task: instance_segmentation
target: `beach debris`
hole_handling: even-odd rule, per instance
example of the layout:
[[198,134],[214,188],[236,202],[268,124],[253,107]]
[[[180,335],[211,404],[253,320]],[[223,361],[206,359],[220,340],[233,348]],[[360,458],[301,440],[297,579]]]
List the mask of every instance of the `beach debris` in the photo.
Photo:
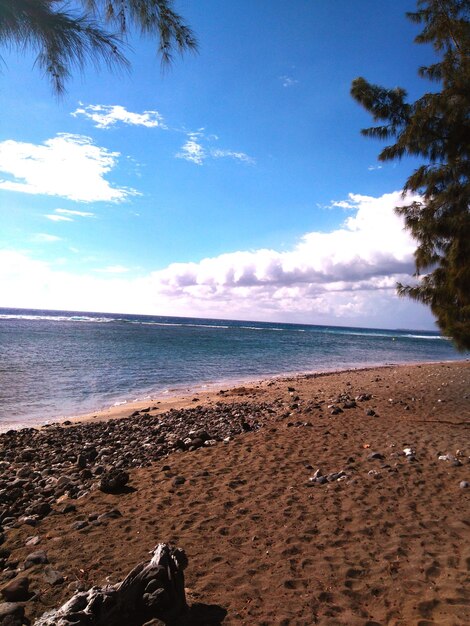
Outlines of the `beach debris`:
[[410,447],[405,447],[403,450],[403,454],[407,457],[415,455],[415,451]]
[[470,487],[470,482],[464,480],[459,483],[459,487],[462,489],[465,489]]
[[462,465],[462,463],[457,457],[452,455],[453,454],[446,453],[448,454],[439,454],[438,456],[438,460],[445,461],[449,462],[452,466],[458,467]]
[[309,483],[318,484],[322,485],[327,483],[339,481],[344,480],[348,477],[347,473],[342,470],[338,472],[332,472],[326,475],[322,473],[321,469],[317,469],[312,477],[309,478]]
[[183,570],[187,567],[187,558],[183,550],[160,543],[153,551],[150,561],[140,563],[119,583],[77,592],[60,608],[47,612],[35,622],[35,626],[81,626],[92,624],[96,626],[141,626],[152,620],[161,620],[165,624],[174,626],[184,623],[188,610],[185,594]]

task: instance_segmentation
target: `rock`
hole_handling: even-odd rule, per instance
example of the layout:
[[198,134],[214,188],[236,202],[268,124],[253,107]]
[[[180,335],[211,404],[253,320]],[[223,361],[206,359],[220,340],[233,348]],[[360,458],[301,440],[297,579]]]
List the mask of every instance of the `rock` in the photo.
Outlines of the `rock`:
[[46,552],[42,550],[31,553],[27,556],[24,562],[24,568],[27,569],[35,565],[44,564],[49,563],[48,558]]
[[334,406],[331,409],[330,414],[332,415],[336,415],[342,413],[343,413],[343,411],[340,407]]
[[368,460],[382,460],[385,458],[383,454],[378,452],[371,452],[367,457]]
[[100,490],[106,493],[120,493],[127,484],[129,480],[129,474],[125,471],[117,469],[113,469],[103,474],[100,483]]
[[26,546],[34,546],[38,544],[41,540],[39,536],[32,536],[27,539],[25,543]]
[[29,591],[29,578],[25,577],[21,577],[13,580],[3,587],[0,592],[3,597],[7,603],[22,602],[26,601],[30,599],[32,594]]
[[117,509],[116,508],[109,511],[98,516],[97,519],[99,521],[104,521],[108,519],[116,519],[122,517],[122,516],[121,512]]
[[23,605],[11,602],[0,603],[0,624],[3,626],[22,626],[24,615],[24,609]]
[[462,489],[465,489],[470,487],[470,483],[467,481],[462,481],[459,483],[459,487]]
[[74,530],[81,530],[89,525],[87,520],[79,520],[75,522],[74,522],[71,527]]
[[370,408],[366,410],[366,415],[369,416],[376,416],[376,412],[372,409]]
[[186,481],[185,477],[181,476],[176,476],[173,480],[172,482],[173,486],[178,486],[184,484]]
[[64,583],[64,576],[58,571],[49,566],[47,566],[44,571],[44,579],[52,586],[58,585]]
[[33,504],[30,508],[29,513],[36,515],[41,518],[46,516],[50,513],[51,509],[50,503],[46,502],[39,502],[35,504]]

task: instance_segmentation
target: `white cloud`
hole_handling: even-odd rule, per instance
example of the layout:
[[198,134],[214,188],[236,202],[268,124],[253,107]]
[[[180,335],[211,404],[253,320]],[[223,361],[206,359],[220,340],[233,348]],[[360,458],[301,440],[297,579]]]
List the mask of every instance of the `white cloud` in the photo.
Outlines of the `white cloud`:
[[232,150],[213,149],[210,154],[215,158],[230,158],[234,159],[239,160],[248,164],[253,164],[256,162],[253,158],[242,152],[230,151]]
[[369,166],[368,167],[368,171],[373,171],[382,169],[383,166],[381,165],[371,165]]
[[284,88],[285,87],[291,87],[299,83],[300,82],[296,79],[292,77],[287,75],[284,75],[279,77],[280,80]]
[[56,242],[61,240],[61,237],[45,233],[38,233],[34,235],[33,235],[32,239],[34,242],[41,243],[51,243]]
[[163,129],[167,128],[163,120],[163,116],[157,111],[153,110],[145,111],[142,113],[137,113],[126,110],[126,108],[120,105],[84,105],[80,102],[80,107],[70,114],[75,117],[81,115],[95,122],[95,127],[102,129],[106,129],[119,123],[135,126],[141,126],[149,128],[154,128],[158,127]]
[[200,142],[200,138],[202,137],[202,133],[198,132],[188,133],[188,139],[175,156],[177,157],[201,166],[207,155],[207,154]]
[[278,288],[303,285],[308,285],[309,292],[316,289],[323,292],[328,284],[346,283],[340,290],[350,289],[356,281],[373,281],[380,277],[412,273],[415,244],[409,235],[403,231],[403,222],[393,211],[393,207],[404,203],[399,192],[376,198],[351,194],[349,201],[356,212],[344,222],[342,227],[329,233],[311,232],[304,235],[292,251],[282,252],[266,249],[249,252],[236,252],[205,259],[197,263],[173,264],[155,275],[160,285],[173,292],[181,292],[194,287],[205,286],[214,292],[241,287],[270,287],[274,294]]
[[64,216],[65,215],[51,214],[47,214],[43,217],[45,217],[51,221],[58,222],[72,222],[73,220],[72,218]]
[[400,192],[376,198],[352,194],[348,201],[356,207],[342,226],[330,232],[307,232],[290,251],[283,252],[267,249],[229,253],[192,263],[175,263],[162,270],[153,272],[138,278],[124,272],[121,266],[111,266],[93,275],[77,275],[66,272],[60,267],[45,264],[16,251],[0,251],[0,306],[47,308],[212,317],[385,327],[433,328],[432,316],[426,308],[406,299],[399,299],[395,292],[395,281],[410,281],[414,267],[413,260],[414,242],[403,228],[402,220],[393,211],[393,207],[403,203]]
[[85,211],[73,210],[58,208],[59,209],[55,209],[55,212],[62,215],[68,216],[89,217],[93,217],[95,214],[92,212]]
[[211,148],[209,144],[214,141],[218,141],[218,137],[213,135],[205,136],[203,132],[204,128],[199,130],[200,131],[187,133],[188,138],[179,151],[175,156],[201,166],[207,158],[211,158],[215,159],[224,158],[231,158],[249,164],[254,164],[255,160],[244,152],[225,149]]
[[64,209],[59,208],[55,209],[53,214],[46,214],[45,217],[51,221],[58,222],[72,222],[74,221],[73,217],[93,217],[95,214],[91,212],[80,211]]
[[104,177],[116,166],[120,154],[95,145],[90,137],[61,133],[39,145],[11,140],[0,142],[0,171],[12,176],[13,180],[0,179],[0,189],[33,194],[40,194],[63,197],[71,200],[87,202],[98,201],[120,201],[138,193],[132,189],[112,186]]

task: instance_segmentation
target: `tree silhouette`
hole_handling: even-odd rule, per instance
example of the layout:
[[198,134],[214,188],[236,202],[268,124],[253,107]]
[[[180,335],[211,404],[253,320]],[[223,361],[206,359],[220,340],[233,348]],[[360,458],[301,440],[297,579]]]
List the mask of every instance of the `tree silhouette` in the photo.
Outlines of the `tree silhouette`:
[[417,12],[407,13],[409,19],[423,26],[423,30],[415,39],[416,43],[432,43],[439,60],[435,64],[419,68],[419,75],[439,85],[440,91],[427,93],[411,104],[406,101],[406,91],[401,88],[387,89],[370,83],[361,77],[353,81],[351,91],[353,97],[382,124],[361,131],[364,136],[382,139],[395,139],[395,143],[384,148],[378,158],[383,161],[395,160],[407,155],[423,158],[424,163],[411,174],[404,185],[404,193],[410,191],[419,193],[422,199],[395,210],[404,217],[406,227],[418,243],[415,258],[417,285],[397,285],[399,295],[408,296],[430,307],[443,333],[453,339],[457,347],[462,350],[470,349],[470,21],[470,0],[417,0]]
[[154,37],[158,42],[157,51],[163,63],[168,65],[175,51],[197,50],[196,38],[191,30],[173,8],[173,0],[78,0],[73,4],[59,0],[0,0],[0,45],[32,50],[37,53],[36,63],[50,79],[54,93],[60,95],[64,93],[66,82],[74,69],[82,70],[89,61],[97,65],[104,63],[111,69],[128,66],[129,62],[123,52],[127,35],[133,31],[138,31],[140,35]]

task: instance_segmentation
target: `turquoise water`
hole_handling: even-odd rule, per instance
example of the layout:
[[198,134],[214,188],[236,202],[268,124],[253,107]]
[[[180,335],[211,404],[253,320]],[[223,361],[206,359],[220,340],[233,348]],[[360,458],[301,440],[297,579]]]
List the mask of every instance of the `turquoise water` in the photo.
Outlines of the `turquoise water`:
[[464,359],[469,356],[457,353],[449,341],[432,332],[400,330],[386,330],[169,317],[0,309],[0,430],[23,425],[42,423],[54,419],[109,407],[113,404],[196,388],[288,373],[311,372],[379,364]]

